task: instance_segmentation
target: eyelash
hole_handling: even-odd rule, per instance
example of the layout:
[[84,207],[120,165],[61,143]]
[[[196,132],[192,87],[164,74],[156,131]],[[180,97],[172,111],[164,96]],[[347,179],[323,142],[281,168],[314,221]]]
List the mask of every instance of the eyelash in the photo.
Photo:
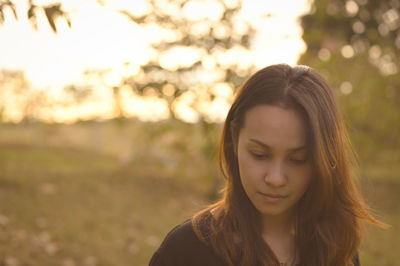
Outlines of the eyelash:
[[295,164],[302,164],[306,162],[308,160],[306,159],[291,159],[289,160]]
[[269,155],[260,153],[252,152],[250,152],[253,157],[258,160],[263,160],[269,158]]
[[[250,152],[253,157],[258,160],[264,160],[269,158],[270,156],[271,155],[259,153],[254,152]],[[295,164],[302,164],[306,162],[308,160],[306,159],[299,159],[289,158],[289,161]]]

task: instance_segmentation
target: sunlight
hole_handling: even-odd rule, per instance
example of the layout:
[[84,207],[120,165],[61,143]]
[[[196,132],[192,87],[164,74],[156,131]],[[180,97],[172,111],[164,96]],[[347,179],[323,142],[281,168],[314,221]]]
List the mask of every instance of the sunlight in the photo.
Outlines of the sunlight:
[[[183,46],[177,46],[157,55],[151,46],[152,43],[181,40],[182,34],[172,29],[165,29],[154,23],[142,27],[131,21],[127,16],[120,14],[115,10],[125,10],[136,16],[151,14],[151,7],[146,0],[134,1],[112,0],[106,1],[108,8],[102,7],[94,1],[71,0],[63,3],[64,9],[68,11],[73,23],[71,30],[64,19],[58,19],[56,23],[59,34],[53,34],[42,11],[37,12],[38,31],[34,30],[24,14],[27,7],[25,1],[18,1],[19,20],[15,21],[10,9],[5,11],[6,21],[0,29],[0,38],[8,41],[2,42],[0,52],[0,68],[22,70],[34,88],[39,88],[60,96],[64,86],[71,84],[81,84],[85,78],[83,74],[86,70],[113,70],[105,76],[104,82],[109,88],[96,88],[95,95],[100,95],[102,91],[118,86],[123,78],[134,76],[138,79],[146,79],[140,72],[140,66],[146,64],[152,60],[158,60],[162,68],[173,71],[181,67],[189,67],[199,60],[204,69],[198,73],[196,79],[200,79],[203,84],[212,84],[222,76],[217,67],[227,68],[235,65],[243,69],[253,66],[259,68],[275,63],[295,64],[306,47],[301,37],[302,30],[297,21],[298,16],[310,10],[308,0],[288,1],[269,1],[267,5],[260,5],[260,1],[252,0],[244,0],[242,10],[235,18],[234,33],[227,32],[227,26],[221,23],[212,30],[215,37],[222,38],[228,34],[242,34],[247,32],[249,22],[257,31],[250,51],[239,46],[227,51],[215,48],[212,52]],[[195,22],[189,30],[196,35],[207,34],[211,26],[205,19],[218,22],[223,12],[222,4],[213,0],[192,0],[185,4],[182,14],[177,13],[177,4],[159,0],[156,2],[163,7],[163,12],[185,18]],[[101,97],[100,103],[96,100],[78,106],[61,108],[41,115],[44,120],[61,122],[70,122],[76,119],[91,119],[95,117],[109,118],[116,114],[108,92],[108,99]],[[133,94],[129,95],[124,94],[124,108],[127,116],[137,116],[145,120],[165,119],[169,116],[168,105],[162,100],[139,97]],[[198,118],[190,104],[195,100],[189,92],[174,104],[173,108],[183,120],[195,122]],[[218,96],[216,100],[201,107],[205,112],[209,112],[210,120],[221,120],[225,114],[229,105],[225,97]],[[7,111],[8,120],[17,121],[21,111]],[[225,5],[233,7],[237,5],[237,0],[224,0]],[[218,114],[215,118],[211,118],[212,114]]]
[[160,63],[161,67],[169,70],[174,71],[181,67],[188,67],[192,65],[201,58],[203,52],[199,49],[192,48],[181,46],[176,46],[162,53],[160,57]]
[[183,11],[184,16],[189,20],[195,21],[206,20],[204,19],[209,19],[212,21],[216,21],[220,20],[223,13],[224,8],[222,4],[218,2],[211,0],[192,0],[185,4]]
[[142,16],[148,14],[152,11],[152,7],[151,6],[147,0],[137,0],[133,1],[119,0],[106,0],[107,5],[110,5],[113,9],[120,10],[125,10],[132,14],[136,15],[137,16]]
[[177,118],[189,123],[193,123],[199,120],[199,113],[194,109],[192,105],[196,98],[196,96],[192,91],[188,91],[178,98],[174,103],[172,107],[174,112],[176,113]]
[[122,103],[124,107],[125,114],[123,115],[128,116],[140,117],[141,120],[146,121],[153,121],[163,120],[169,118],[169,114],[168,105],[166,101],[162,99],[154,97],[139,97],[132,92],[129,87],[127,88],[122,87],[122,94],[121,92],[122,99]]

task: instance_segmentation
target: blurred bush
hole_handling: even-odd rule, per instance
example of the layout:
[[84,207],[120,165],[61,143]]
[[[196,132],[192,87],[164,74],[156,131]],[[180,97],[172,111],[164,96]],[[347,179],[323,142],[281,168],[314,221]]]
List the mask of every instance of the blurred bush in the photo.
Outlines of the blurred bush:
[[331,1],[323,0],[321,1],[314,1],[311,13],[302,17],[301,22],[304,30],[303,37],[308,47],[306,53],[299,59],[299,64],[307,64],[323,74],[334,88],[350,131],[351,136],[362,160],[371,161],[391,161],[392,163],[400,161],[400,73],[400,1],[396,0],[373,1],[359,0],[335,0]]

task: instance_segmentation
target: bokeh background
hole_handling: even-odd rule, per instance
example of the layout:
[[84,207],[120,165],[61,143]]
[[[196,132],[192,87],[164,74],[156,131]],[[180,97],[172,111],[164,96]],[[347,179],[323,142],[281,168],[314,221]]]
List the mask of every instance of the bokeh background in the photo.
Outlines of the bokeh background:
[[391,226],[387,230],[366,226],[367,233],[360,252],[362,265],[398,265],[400,258],[399,242],[400,238],[400,62],[400,0],[394,0],[295,0],[270,1],[244,0],[85,0],[51,1],[0,0],[0,266],[36,265],[83,266],[119,265],[147,265],[151,256],[169,230],[220,196],[219,191],[223,183],[216,161],[218,140],[222,123],[237,88],[251,73],[273,63],[304,64],[313,67],[327,79],[333,88],[359,158],[362,189],[376,216]]

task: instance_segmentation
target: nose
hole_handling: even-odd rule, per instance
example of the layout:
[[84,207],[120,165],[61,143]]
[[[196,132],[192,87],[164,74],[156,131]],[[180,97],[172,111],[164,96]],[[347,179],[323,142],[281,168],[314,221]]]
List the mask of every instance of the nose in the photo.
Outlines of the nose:
[[266,183],[274,187],[280,187],[286,184],[287,182],[287,177],[284,170],[283,163],[279,162],[275,162],[270,165],[267,170],[264,179]]

